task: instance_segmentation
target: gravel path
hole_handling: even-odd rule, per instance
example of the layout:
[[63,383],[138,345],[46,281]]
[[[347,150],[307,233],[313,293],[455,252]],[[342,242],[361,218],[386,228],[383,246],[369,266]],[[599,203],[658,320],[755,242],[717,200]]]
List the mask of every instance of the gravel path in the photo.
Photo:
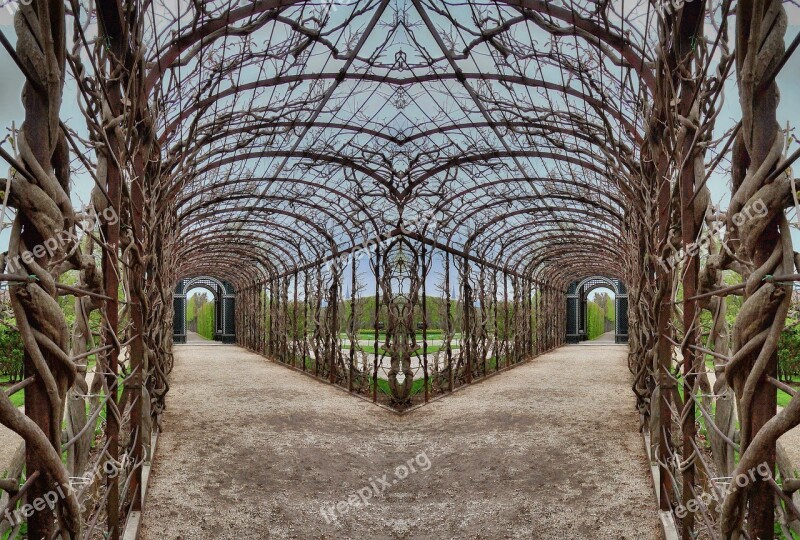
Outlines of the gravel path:
[[[233,346],[209,347],[187,345],[175,347],[177,360],[146,503],[142,539],[492,539],[651,539],[659,537],[654,498],[629,386],[624,346],[565,347],[400,417],[329,386]],[[377,491],[383,491],[366,506],[352,503]],[[560,380],[570,381],[568,388],[560,388]]]

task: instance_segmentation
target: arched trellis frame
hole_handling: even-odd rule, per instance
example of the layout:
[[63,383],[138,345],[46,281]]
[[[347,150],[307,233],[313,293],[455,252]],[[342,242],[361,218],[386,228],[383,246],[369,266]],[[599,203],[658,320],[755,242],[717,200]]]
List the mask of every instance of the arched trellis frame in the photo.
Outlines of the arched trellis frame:
[[[658,499],[665,527],[675,527],[682,537],[767,538],[796,522],[795,486],[776,475],[775,440],[800,422],[800,398],[777,412],[777,390],[797,394],[775,378],[776,348],[798,272],[786,215],[794,207],[788,138],[777,121],[777,78],[799,41],[786,45],[786,13],[780,0],[690,1],[679,10],[662,10],[657,3],[521,0],[478,3],[443,0],[367,0],[335,11],[305,0],[212,1],[192,4],[176,13],[155,2],[99,1],[91,14],[77,1],[44,0],[19,6],[16,51],[4,37],[3,44],[25,78],[23,126],[14,136],[14,153],[0,152],[14,170],[0,185],[15,214],[9,249],[0,262],[0,279],[8,283],[14,322],[25,342],[25,381],[0,394],[0,420],[28,443],[27,482],[3,481],[1,505],[35,497],[105,463],[125,464],[122,476],[98,475],[92,486],[27,519],[29,536],[87,538],[98,532],[115,540],[141,510],[141,474],[163,411],[172,359],[175,285],[181,276],[217,275],[237,291],[236,342],[372,399],[407,408],[563,343],[568,284],[595,275],[618,275],[629,288],[630,364],[643,430],[650,435],[652,463],[659,468]],[[714,505],[683,516],[680,509],[701,493],[719,489],[719,477],[740,475],[762,462],[772,471]],[[95,182],[89,213],[99,217],[97,230],[85,232],[70,202],[70,171],[77,167]],[[88,141],[58,119],[69,69],[87,122]],[[711,207],[706,181],[726,160],[731,162],[732,196],[727,213]],[[715,129],[723,87],[735,76],[742,121],[729,130]],[[372,356],[354,324],[368,294],[374,298]],[[431,350],[435,292],[427,277],[441,268],[440,351]],[[369,243],[374,291],[345,263]],[[84,436],[100,409],[106,410],[100,446]],[[61,230],[77,233],[51,252],[23,254],[55,239]],[[79,316],[71,330],[57,300],[72,296]],[[729,295],[743,296],[734,326],[724,319]],[[422,392],[409,391],[400,374],[421,369]],[[311,53],[335,60],[319,73],[306,69]],[[398,270],[393,249],[402,244],[415,261]],[[418,297],[384,285],[395,279],[419,286]],[[96,356],[101,375],[87,383],[88,357]],[[419,104],[412,127],[392,123]],[[9,396],[25,391],[25,413],[12,406]],[[406,358],[421,333],[422,362]],[[737,216],[758,204],[766,208],[743,222]],[[421,328],[409,328],[408,309],[422,317]],[[707,251],[688,251],[702,237],[711,238]],[[701,423],[710,442],[711,461],[702,450]],[[364,107],[381,87],[385,103]],[[715,387],[708,381],[707,359],[714,359]],[[703,310],[713,317],[710,329],[698,324]],[[383,347],[392,358],[386,368],[378,356]],[[67,409],[66,444],[59,425]],[[363,108],[369,116],[338,114]],[[740,282],[725,286],[726,272]],[[88,501],[88,519],[78,510]],[[77,284],[62,283],[70,272]]]

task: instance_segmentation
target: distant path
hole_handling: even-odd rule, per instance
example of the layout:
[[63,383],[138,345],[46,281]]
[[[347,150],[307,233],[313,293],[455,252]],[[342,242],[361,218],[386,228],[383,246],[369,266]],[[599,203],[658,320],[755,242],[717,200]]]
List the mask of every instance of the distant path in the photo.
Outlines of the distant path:
[[217,341],[210,340],[206,338],[198,333],[187,330],[186,334],[187,338],[187,344],[196,345],[222,345],[222,343]]
[[[659,538],[656,507],[630,388],[625,346],[564,347],[400,417],[236,346],[222,345],[209,354],[207,345],[175,347],[176,361],[145,507],[142,540],[207,539],[448,539],[610,539],[650,540]],[[417,457],[424,466],[428,459],[431,466],[393,484],[367,507],[353,508],[327,523],[320,509],[330,508],[386,475],[391,484],[397,467]]]
[[611,331],[612,332],[607,332],[601,335],[596,339],[579,342],[579,345],[594,345],[615,344],[615,332]]

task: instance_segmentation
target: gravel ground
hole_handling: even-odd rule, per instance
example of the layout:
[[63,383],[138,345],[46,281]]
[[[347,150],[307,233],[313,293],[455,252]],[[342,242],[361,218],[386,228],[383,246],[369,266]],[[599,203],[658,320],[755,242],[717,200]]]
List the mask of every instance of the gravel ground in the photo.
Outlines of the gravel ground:
[[[142,539],[507,539],[659,539],[656,508],[629,385],[624,346],[565,347],[416,410],[402,417],[234,346],[209,347],[188,345],[176,347],[176,365],[145,507]],[[381,491],[367,506],[340,502],[341,514],[333,508],[338,502],[374,494],[373,484]],[[416,471],[401,480],[403,469],[410,461]]]
[[0,478],[7,478],[10,469],[16,469],[15,465],[19,463],[20,458],[24,453],[24,440],[14,432],[4,426],[0,425]]

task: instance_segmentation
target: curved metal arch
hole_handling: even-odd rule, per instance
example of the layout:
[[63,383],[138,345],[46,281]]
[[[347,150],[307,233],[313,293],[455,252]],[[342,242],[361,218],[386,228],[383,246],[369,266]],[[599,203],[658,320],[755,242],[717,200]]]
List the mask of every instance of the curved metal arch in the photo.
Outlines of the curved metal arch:
[[440,125],[405,136],[391,135],[382,130],[351,124],[337,122],[277,121],[250,124],[245,128],[234,129],[218,135],[212,134],[206,142],[210,143],[224,140],[226,136],[248,134],[247,129],[257,128],[278,128],[287,130],[272,133],[285,133],[290,129],[301,127],[306,128],[316,127],[322,129],[330,129],[341,132],[352,132],[356,135],[363,134],[401,147],[421,139],[426,139],[434,135],[471,129],[489,128],[495,126],[507,129],[518,135],[533,136],[541,137],[542,134],[513,131],[519,128],[546,130],[550,133],[558,133],[572,137],[593,145],[599,142],[597,138],[583,132],[571,130],[559,125],[552,125],[533,120],[529,121],[467,122]]
[[223,29],[235,23],[270,10],[276,10],[302,3],[306,0],[256,0],[249,4],[233,10],[228,10],[224,16],[208,20],[196,27],[192,27],[189,33],[175,37],[164,50],[155,52],[154,56],[149,59],[147,65],[152,66],[145,77],[144,86],[146,94],[150,95],[156,84],[182,53],[206,38],[218,34]]
[[[543,233],[556,232],[562,232],[557,229],[548,229],[543,231],[536,230],[528,232],[521,237],[516,238],[511,242],[503,244],[501,249],[497,256],[498,259],[504,261],[505,266],[516,266],[522,263],[531,252],[529,248],[537,239],[529,240],[532,237]],[[621,252],[615,247],[613,242],[609,242],[607,238],[594,231],[586,230],[564,237],[560,235],[546,237],[545,241],[554,239],[565,238],[569,240],[586,240],[587,234],[591,237],[589,241],[584,243],[591,244],[601,250],[597,258],[605,258],[605,252],[609,252],[609,257],[620,256]],[[504,257],[505,251],[511,251],[508,257]]]
[[[618,208],[624,208],[619,198],[614,195],[613,183],[570,181],[566,179],[553,178],[548,180],[555,183],[560,183],[564,185],[583,186],[590,186],[596,192],[600,191],[600,197],[608,199],[604,201],[598,201],[586,199],[582,201],[582,206],[599,209],[603,212],[615,213],[616,208],[608,203],[612,202],[616,204]],[[596,212],[589,212],[586,208],[554,207],[546,204],[544,208],[532,210],[528,209],[521,210],[520,213],[526,213],[552,211],[557,211],[561,214],[551,221],[573,223],[580,230],[586,233],[581,240],[588,240],[591,245],[604,245],[598,237],[599,233],[581,228],[582,216],[588,215],[597,217]],[[534,10],[548,16],[578,25],[582,28],[593,28],[594,22],[589,19],[575,15],[569,10],[556,11],[554,15],[546,2],[528,2],[523,0],[519,2],[500,2],[498,3],[517,7],[521,10]],[[192,31],[175,40],[164,49],[158,52],[156,57],[166,61],[166,68],[159,67],[154,79],[156,79],[172,65],[169,59],[171,54],[173,60],[178,59],[182,50],[187,50],[191,41]],[[501,227],[495,228],[493,223],[483,231],[472,234],[466,243],[466,247],[469,248],[474,245],[477,251],[481,251],[485,254],[492,247],[488,244],[502,234],[504,225],[499,220],[497,224]],[[420,170],[418,175],[411,174],[412,181],[408,188],[399,193],[392,191],[392,195],[405,199],[416,186],[442,171],[441,164],[433,162],[428,164],[431,168],[427,170]],[[593,153],[589,152],[586,159],[578,158],[574,155],[569,157],[581,163],[579,166],[575,161],[561,160],[567,163],[575,164],[588,174],[594,172],[603,177],[602,166],[598,166],[595,161],[603,163],[603,155],[599,153]],[[304,73],[297,76],[289,75],[298,79],[312,80],[316,81],[323,80],[327,77],[344,80],[361,80],[368,81],[377,77],[371,74],[353,75],[342,69],[341,74],[325,74],[321,76],[314,76]],[[262,250],[262,256],[279,264],[279,260],[286,257],[286,252],[275,246],[271,249],[267,249],[263,246],[258,246],[254,240],[249,239],[241,249]],[[540,241],[555,246],[559,240],[574,239],[577,233],[571,234],[569,231],[559,236],[554,229],[539,229],[538,234],[543,235]],[[215,167],[221,167],[237,161],[233,158],[227,157],[217,160],[212,157],[208,163],[194,169],[187,169],[188,173],[197,177],[211,170],[209,164]],[[308,226],[308,235],[304,232],[301,243],[306,243],[310,246],[318,242],[322,244],[325,237],[330,245],[335,245],[330,236],[324,237],[311,225],[307,223],[303,227],[303,231]],[[213,208],[216,203],[222,204],[231,201],[244,199],[248,196],[223,196],[219,200],[191,205],[186,212],[186,217],[190,216],[196,211],[205,208]],[[465,155],[458,166],[470,163],[481,162],[490,162],[492,158],[503,157],[501,152],[494,152],[490,155],[486,154]],[[523,76],[514,81],[514,77],[501,73],[496,74],[489,74],[489,79],[493,79],[510,84],[527,84],[531,80]],[[501,254],[507,249],[514,249],[510,246],[518,245],[535,235],[537,231],[533,231],[522,236],[516,235],[512,242],[502,245]],[[266,8],[264,3],[258,3],[249,14],[241,10],[237,10],[234,19],[240,21],[249,19],[253,13]],[[351,240],[353,236],[349,225],[357,223],[361,225],[362,221],[351,217],[350,220],[335,221],[345,234],[350,234]],[[435,72],[429,76],[431,82],[448,80],[448,78],[466,78],[461,74],[449,73],[440,75]],[[610,236],[609,248],[613,250],[619,241],[615,232],[619,230],[620,226],[612,223],[609,230]],[[493,205],[484,205],[468,211],[469,215],[467,219],[477,219],[482,211],[493,208]],[[459,234],[465,222],[462,217],[461,221],[454,220],[450,223],[453,229],[449,236],[452,241],[453,234]],[[384,178],[381,168],[371,170],[377,177],[372,177],[382,186],[391,188],[391,184],[387,185],[382,182]],[[304,2],[298,1],[288,2],[273,2],[271,10],[294,5],[299,5]],[[334,157],[323,153],[310,157],[316,161],[329,162]],[[220,224],[220,228],[210,231],[211,237],[226,238],[223,229],[224,225]],[[544,80],[539,81],[544,89],[557,90],[561,86]],[[634,50],[625,43],[625,36],[618,36],[621,41],[616,44],[621,51],[627,47],[631,50],[625,52],[628,54]],[[556,194],[549,194],[547,199],[567,199],[572,200],[576,198],[565,194],[560,195]],[[519,253],[525,253],[524,258],[538,259],[537,252],[528,252],[524,247]],[[587,96],[580,92],[581,96],[571,96],[581,99],[590,107],[593,96]],[[230,95],[243,91],[243,87],[238,87],[222,90]],[[184,237],[186,241],[194,242],[199,234],[191,233]],[[309,122],[307,126],[329,127],[325,122]],[[602,108],[607,107],[607,101],[594,99],[596,106]],[[211,102],[225,97],[220,94],[203,98]],[[389,80],[389,84],[394,83],[401,85],[412,83],[399,78],[395,81]],[[404,145],[409,138],[401,138],[395,137],[392,142]],[[279,205],[288,199],[275,195],[271,200],[275,201]],[[291,156],[300,159],[309,158],[308,154],[302,156],[302,152],[291,153]],[[493,127],[502,126],[503,122],[490,122],[485,123],[485,127]],[[577,137],[584,136],[584,132],[579,128],[570,134]],[[282,84],[274,78],[270,81],[265,79],[264,84],[271,85]],[[589,128],[586,132],[586,139],[598,135]],[[369,134],[370,129],[359,126],[357,132]],[[555,152],[542,159],[562,157],[560,153]],[[231,210],[231,212],[244,209],[240,206],[236,206],[232,209],[220,209],[224,211]],[[520,203],[521,198],[508,198],[507,201]],[[509,153],[508,157],[519,155],[523,152],[514,151]],[[419,133],[410,137],[425,138],[426,134]],[[297,249],[302,255],[302,249],[287,245],[287,249]],[[613,118],[624,124],[625,119],[620,114],[620,118]],[[189,222],[190,226],[200,222],[191,218]],[[644,73],[644,62],[638,69],[640,73]],[[277,20],[280,12],[276,10],[276,16],[268,20]],[[176,125],[181,121],[180,116],[172,122]],[[312,204],[307,206],[317,211],[320,209]],[[252,154],[247,157],[260,157],[264,154]],[[240,220],[230,219],[226,223],[240,222]],[[370,212],[363,212],[369,218],[373,217]],[[445,167],[453,167],[452,163],[446,163]],[[254,26],[263,25],[264,21],[260,21]],[[203,104],[199,104],[197,110],[202,110]],[[530,227],[537,227],[538,223],[532,223]],[[486,74],[480,74],[480,78],[486,78]],[[201,219],[205,218],[208,214],[201,214]],[[219,17],[214,24],[220,25]],[[550,126],[555,127],[559,124],[555,122]],[[189,111],[186,115],[191,115],[195,111]],[[210,28],[207,24],[203,23],[204,28]],[[597,29],[605,31],[602,27],[596,26]],[[257,86],[263,83],[260,81],[253,86]],[[338,205],[338,209],[343,209],[343,205]],[[215,181],[212,186],[221,184]],[[621,213],[618,213],[617,218],[621,218]],[[482,234],[489,238],[481,238]],[[352,127],[345,123],[346,128]],[[478,127],[479,122],[473,124]],[[442,129],[435,131],[441,133]],[[563,93],[570,96],[569,92]],[[368,175],[363,170],[362,174]],[[323,203],[328,199],[323,198]],[[232,135],[226,133],[226,137]],[[283,157],[289,157],[288,153]],[[454,124],[453,129],[457,129]],[[598,187],[604,185],[608,187]],[[348,165],[339,165],[343,167]],[[526,20],[530,20],[529,16]],[[234,185],[230,183],[226,185]]]
[[260,159],[272,157],[284,157],[298,159],[307,159],[315,162],[330,163],[359,172],[380,182],[385,182],[385,179],[377,174],[377,170],[370,169],[357,163],[353,160],[340,155],[328,154],[306,150],[302,150],[295,152],[284,150],[257,150],[250,152],[240,152],[233,156],[221,159],[205,165],[193,173],[197,176],[199,176],[215,169],[238,162],[250,159]]
[[[532,176],[530,177],[522,177],[504,178],[476,184],[475,186],[466,187],[460,191],[456,192],[446,199],[443,200],[434,207],[433,211],[437,212],[454,203],[458,199],[472,193],[478,189],[489,189],[496,186],[516,183],[521,184],[533,182],[552,182],[558,184],[572,185],[578,187],[587,187],[587,185],[570,179],[559,177],[552,177]],[[624,201],[616,197],[614,193],[603,189],[598,192],[606,196],[614,202],[621,208],[625,206]],[[513,197],[509,199],[500,199],[504,201],[515,200]]]
[[426,170],[417,178],[412,181],[406,191],[420,185],[429,178],[453,168],[457,168],[469,163],[486,162],[493,159],[516,158],[521,157],[545,159],[551,159],[555,161],[563,161],[604,176],[606,172],[597,165],[574,157],[553,152],[545,152],[537,150],[496,151],[482,152],[472,154],[465,154],[453,157],[441,164],[431,169]]
[[328,234],[327,230],[323,228],[308,218],[297,214],[280,209],[271,208],[267,209],[259,206],[240,206],[238,207],[220,209],[217,213],[241,211],[254,212],[264,212],[275,213],[295,218],[299,221],[304,223],[317,230],[320,232],[320,236],[326,239],[333,250],[337,245],[333,237]]
[[[224,16],[205,21],[187,33],[173,39],[165,49],[158,51],[148,59],[148,65],[153,66],[145,77],[144,87],[146,94],[150,94],[157,82],[180,56],[184,52],[206,37],[214,35],[227,26],[264,12],[274,10],[275,16],[261,21],[261,25],[277,17],[280,9],[304,3],[304,0],[256,0],[250,5],[227,11]],[[624,35],[614,35],[594,21],[575,14],[572,10],[553,5],[545,0],[498,0],[499,3],[518,8],[523,15],[527,16],[526,11],[542,13],[572,25],[608,44],[620,53],[641,78],[651,92],[655,92],[655,75],[651,69],[644,50],[639,50],[633,42],[626,39]]]
[[[616,285],[608,278],[604,276],[599,275],[597,276],[591,276],[584,279],[578,284],[577,289],[579,291],[581,291],[584,285],[593,280],[597,280],[602,281],[607,284],[612,291],[616,294],[621,294],[618,290]],[[603,287],[599,285],[584,292],[587,294],[596,288]]]
[[[237,291],[243,290],[247,283],[249,283],[256,279],[251,273],[243,273],[235,269],[226,269],[229,275],[225,275],[225,280],[233,284]],[[206,275],[219,272],[220,265],[215,262],[210,264],[205,264],[195,265],[191,267],[190,271],[206,274]]]
[[[272,240],[273,238],[287,242],[289,240],[268,230],[260,231],[253,229],[243,229],[234,234],[214,234],[210,239],[222,241],[249,240],[262,242],[273,247],[279,252],[285,256],[286,260],[293,260],[293,257],[300,256],[301,252],[299,245],[298,245],[295,252],[290,251],[283,245]],[[243,231],[253,233],[252,236],[242,235]],[[292,228],[286,227],[282,227],[288,232],[293,232]],[[191,237],[184,240],[188,246],[191,241]],[[202,236],[196,241],[201,242],[205,240]]]
[[[311,81],[331,80],[358,81],[371,82],[400,87],[431,82],[459,81],[464,80],[495,81],[504,84],[509,83],[521,86],[550,90],[574,97],[589,104],[593,107],[604,110],[619,119],[619,110],[608,110],[608,103],[571,87],[548,81],[516,75],[502,74],[463,73],[430,74],[404,78],[388,77],[384,75],[367,73],[316,73],[308,74],[302,73],[264,79],[227,88],[214,95],[195,102],[182,110],[178,116],[167,123],[158,140],[163,144],[171,133],[176,132],[181,122],[187,120],[193,112],[209,107],[219,100],[238,95],[241,92]],[[635,127],[625,120],[623,124],[627,133],[632,136],[637,142],[641,142],[642,136]],[[312,122],[311,127],[326,127],[324,123],[318,124]],[[405,143],[397,142],[400,146]]]
[[[314,255],[316,259],[323,257],[325,252],[318,250],[318,244],[314,242],[317,237],[305,236],[306,231],[294,229],[287,225],[270,221],[258,220],[248,217],[247,219],[235,221],[236,224],[252,224],[260,228],[249,228],[242,226],[237,231],[238,235],[233,235],[228,231],[227,236],[220,233],[225,233],[226,229],[212,231],[215,237],[234,239],[239,238],[244,240],[253,241],[261,240],[265,237],[274,238],[282,241],[297,249],[297,254],[284,250],[287,254],[291,253],[287,260],[294,260],[296,256],[305,259],[304,254],[300,247],[304,241],[310,249],[318,251]],[[197,229],[182,237],[187,243],[202,234],[203,230]],[[285,236],[280,236],[271,230],[278,229],[286,232]],[[292,236],[301,238],[302,242],[291,243]],[[247,231],[248,235],[240,236]],[[200,236],[198,241],[204,239]]]
[[645,56],[645,50],[638,50],[634,43],[622,36],[612,36],[594,20],[588,19],[576,14],[573,10],[558,6],[546,0],[499,0],[500,2],[519,8],[521,13],[525,16],[525,10],[546,14],[569,24],[583,31],[600,39],[617,50],[642,79],[646,86],[653,94],[656,90],[655,73],[649,68],[651,64]]
[[549,244],[535,247],[526,251],[524,255],[516,262],[516,266],[521,264],[525,267],[536,267],[542,264],[554,255],[561,255],[565,260],[568,258],[578,258],[582,264],[595,266],[599,265],[605,267],[613,266],[615,260],[613,257],[603,258],[596,257],[597,251],[597,247],[606,247],[582,244],[578,245]]
[[[506,204],[510,201],[518,203],[529,199],[538,200],[542,198],[535,195],[531,195],[523,197],[518,197],[512,200],[499,200],[475,210],[465,216],[458,225],[459,228],[466,221],[471,219],[479,213],[494,207]],[[616,212],[600,204],[585,200],[572,198],[566,196],[558,195],[548,194],[548,200],[555,199],[580,202],[589,206],[595,207],[613,214],[617,219],[622,220],[622,216],[614,213]],[[485,232],[491,226],[499,222],[495,218],[480,229],[476,230],[468,239],[467,243],[470,244],[479,236]],[[570,211],[578,214],[589,213],[580,208],[575,208]],[[552,206],[546,207],[536,207],[545,210],[549,210]],[[528,211],[533,210],[533,208],[524,208]],[[569,220],[564,220],[564,222],[569,222]]]
[[532,249],[527,252],[526,257],[531,259],[524,265],[529,266],[538,266],[553,258],[553,255],[562,255],[566,258],[577,258],[581,265],[586,266],[600,266],[607,268],[616,267],[615,271],[608,271],[604,273],[616,274],[622,271],[617,259],[610,257],[604,260],[596,257],[597,253],[597,246],[584,244],[573,245],[555,244],[549,244]]
[[[293,247],[300,249],[300,245],[304,242],[312,248],[319,237],[301,227],[299,223],[294,223],[299,228],[294,228],[286,224],[275,221],[255,219],[249,216],[244,219],[219,222],[204,228],[196,227],[181,234],[180,240],[184,242],[192,241],[204,233],[231,233],[225,226],[233,224],[240,225],[237,231],[241,233],[247,232],[255,238],[259,238],[264,235],[272,236],[288,243]],[[277,229],[286,231],[287,236],[283,237],[273,235],[269,229]],[[291,237],[297,237],[303,241],[291,242]],[[252,238],[245,235],[244,239]],[[247,228],[250,224],[254,228]],[[318,256],[322,255],[321,251]]]
[[[199,276],[188,278],[180,278],[183,279],[190,279],[186,284],[183,284],[183,294],[187,294],[191,290],[193,285],[199,281],[206,279],[214,282],[218,286],[220,291],[228,292],[226,287],[222,281],[213,276],[209,276],[197,275]],[[216,291],[211,291],[214,296],[216,297]],[[235,294],[235,290],[228,293],[230,294]]]
[[525,272],[531,272],[544,265],[546,261],[555,256],[558,259],[557,264],[566,271],[567,263],[573,263],[569,268],[576,269],[581,267],[597,269],[590,272],[605,273],[621,273],[622,267],[613,268],[616,261],[609,260],[606,264],[600,264],[601,261],[596,260],[592,260],[592,255],[596,255],[596,250],[592,250],[582,246],[570,246],[566,249],[562,246],[546,246],[532,252],[528,254],[533,255],[546,249],[550,252],[544,253],[539,257],[535,257],[525,264]]
[[[583,209],[558,206],[549,206],[547,207],[538,207],[517,209],[511,212],[507,212],[499,215],[488,222],[483,224],[483,230],[486,230],[493,225],[507,220],[517,215],[530,214],[532,215],[539,212],[549,212],[551,213],[555,211],[580,214],[591,216],[606,222],[613,227],[617,224],[609,220],[604,214],[600,214]],[[457,234],[460,224],[459,227],[455,227],[448,236],[448,243],[451,243],[453,235]],[[561,220],[562,224],[568,220]],[[501,204],[505,204],[504,200]]]
[[[216,235],[201,239],[183,249],[180,254],[185,260],[184,264],[194,264],[194,254],[199,252],[199,260],[203,262],[217,259],[217,255],[209,255],[209,248],[215,249],[219,247],[218,252],[225,255],[218,255],[219,259],[224,266],[230,267],[231,262],[242,264],[255,259],[267,274],[263,274],[264,279],[270,279],[290,272],[297,267],[297,260],[303,261],[305,257],[301,251],[293,254],[274,242],[267,242],[261,237],[246,237],[230,234],[228,235]],[[286,257],[279,257],[257,242],[265,242],[276,247]],[[235,254],[239,258],[231,259],[231,254]],[[276,267],[276,262],[280,264],[281,268]],[[287,233],[292,230],[287,228]],[[237,239],[241,241],[231,242]]]
[[[315,204],[302,200],[291,201],[296,205],[311,208],[331,218],[341,227],[343,232],[350,237],[351,241],[355,241],[353,233],[344,221],[339,221],[339,215],[329,210],[328,207]],[[184,217],[188,218],[190,213],[196,211],[200,211],[218,203],[223,203],[240,200],[248,200],[254,198],[252,194],[242,194],[240,195],[229,195],[224,199],[207,201],[203,201],[192,209],[188,209],[186,214],[179,215],[179,221]],[[272,196],[263,195],[255,197],[260,201],[287,201],[287,199],[277,196]],[[344,207],[339,207],[342,212],[346,214]],[[301,215],[292,212],[291,215]],[[270,206],[264,209],[272,209]]]
[[[248,238],[241,241],[232,242],[232,237],[223,238],[213,236],[204,238],[183,249],[180,253],[183,266],[195,263],[196,259],[200,261],[219,260],[223,266],[230,267],[243,266],[252,270],[260,268],[269,276],[277,275],[290,271],[293,267],[290,262],[294,260],[294,256],[285,259],[276,256],[273,252],[256,242],[257,238]],[[258,266],[252,266],[255,262]]]
[[[295,185],[304,185],[312,188],[326,191],[339,198],[346,200],[364,212],[365,217],[373,224],[374,230],[377,234],[379,230],[379,226],[367,207],[359,200],[340,190],[323,183],[319,183],[307,180],[287,177],[286,178],[272,177],[251,177],[249,178],[243,178],[205,185],[203,189],[192,193],[192,197],[208,192],[212,192],[216,188],[225,187],[242,183],[257,182],[261,181],[281,184],[285,183]],[[176,202],[178,209],[188,197]]]
[[574,265],[569,264],[565,264],[563,268],[554,268],[550,275],[552,282],[562,290],[566,290],[567,286],[577,278],[582,279],[588,276],[599,275],[608,275],[613,274],[610,267],[593,264],[581,264],[581,261],[577,261]]
[[[265,250],[255,248],[260,246],[253,245],[253,251],[244,251],[244,247],[248,247],[248,243],[242,243],[232,244],[222,238],[213,237],[204,239],[181,251],[180,254],[183,260],[181,267],[194,263],[194,255],[199,252],[201,260],[214,260],[218,258],[223,261],[227,261],[228,265],[232,262],[230,257],[232,254],[241,255],[240,261],[248,260],[247,258],[255,260],[270,272],[279,273],[280,271],[275,265],[271,258],[262,255],[262,253],[270,253]],[[219,252],[225,254],[224,257],[213,252],[208,252],[209,248],[216,248],[219,247]]]
[[225,280],[233,284],[236,290],[240,290],[244,284],[259,278],[263,274],[256,269],[245,269],[241,267],[230,267],[230,264],[225,264],[224,261],[219,261],[215,259],[211,259],[202,263],[189,265],[177,268],[178,271],[184,272],[210,274],[211,273],[219,273],[220,267],[225,267]]
[[466,164],[485,162],[493,159],[516,158],[521,157],[545,159],[565,162],[593,172],[602,177],[607,173],[599,165],[585,160],[560,153],[531,150],[516,150],[512,152],[495,150],[487,152],[480,152],[473,154],[463,154],[449,159],[431,169],[425,169],[419,175],[409,181],[408,186],[401,192],[397,192],[396,187],[385,178],[377,173],[379,169],[371,169],[359,164],[351,158],[340,155],[328,154],[303,150],[295,152],[280,150],[261,150],[263,151],[241,152],[233,156],[218,159],[204,165],[192,173],[193,177],[197,177],[224,166],[250,159],[259,159],[273,157],[282,157],[298,159],[308,159],[314,162],[327,163],[333,163],[360,173],[371,178],[401,199],[408,196],[412,190],[420,186],[427,180],[452,168],[458,168]]
[[[224,253],[228,257],[232,254],[241,255],[240,261],[253,261],[259,264],[264,269],[269,272],[279,272],[273,261],[268,257],[264,256],[267,250],[259,249],[256,245],[245,242],[235,242],[235,243],[211,236],[183,249],[179,253],[182,259],[179,267],[183,267],[193,262],[195,253],[200,253],[202,260],[209,260],[217,258],[217,253]],[[230,258],[224,258],[226,260],[230,263]],[[250,265],[248,268],[257,268]]]
[[[509,237],[509,231],[503,229],[495,231],[491,237],[482,240],[481,245],[485,245],[490,246],[499,243],[501,247],[498,256],[502,256],[502,253],[510,249],[516,244],[520,242],[526,242],[531,236],[540,235],[547,239],[554,238],[558,238],[558,235],[562,235],[566,232],[560,227],[561,221],[551,219],[549,220],[543,220],[528,224],[524,223],[514,227],[518,230],[517,234],[512,233]],[[617,237],[611,237],[594,229],[588,228],[577,230],[573,233],[591,237],[597,240],[601,243],[607,243],[610,247],[616,244]],[[555,233],[555,236],[544,236],[550,233]],[[501,237],[506,234],[506,238]]]
[[[501,247],[493,258],[507,262],[503,264],[514,264],[514,255],[525,256],[527,247],[537,242],[562,241],[564,238],[583,241],[588,239],[599,247],[604,245],[610,251],[617,253],[618,238],[611,236],[590,228],[584,228],[564,231],[563,226],[564,220],[549,219],[527,223],[515,224],[512,230],[500,229],[491,232],[490,237],[482,238],[480,242],[472,244],[473,248],[483,252],[482,258],[486,258],[491,247],[499,245]],[[506,258],[504,254],[508,251],[514,251]],[[489,232],[487,227],[484,234]]]

